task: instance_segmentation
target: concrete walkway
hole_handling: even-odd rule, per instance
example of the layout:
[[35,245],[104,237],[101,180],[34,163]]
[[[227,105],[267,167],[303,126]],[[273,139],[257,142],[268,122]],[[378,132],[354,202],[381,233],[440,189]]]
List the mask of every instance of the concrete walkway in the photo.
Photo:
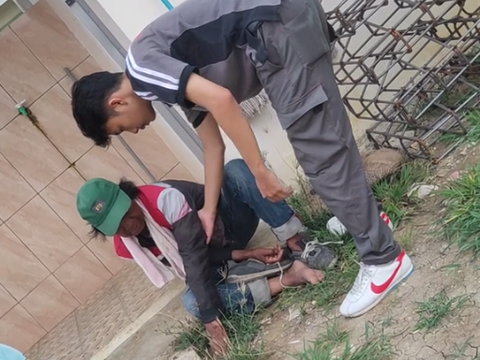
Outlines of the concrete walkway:
[[108,356],[103,359],[106,360],[170,360],[173,356],[171,345],[175,337],[167,334],[168,330],[172,331],[179,320],[183,320],[187,315],[181,304],[181,293],[173,297],[167,305],[126,339]]

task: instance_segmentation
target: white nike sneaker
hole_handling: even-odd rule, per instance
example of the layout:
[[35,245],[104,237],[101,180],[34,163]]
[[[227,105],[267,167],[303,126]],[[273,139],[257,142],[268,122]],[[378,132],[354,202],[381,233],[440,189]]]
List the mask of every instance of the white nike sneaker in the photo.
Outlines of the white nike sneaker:
[[409,257],[402,251],[398,257],[392,262],[388,264],[380,266],[360,264],[360,269],[356,279],[350,291],[347,295],[340,307],[340,314],[346,317],[356,317],[362,315],[370,310],[374,307],[391,291],[410,275],[413,271],[414,267]]

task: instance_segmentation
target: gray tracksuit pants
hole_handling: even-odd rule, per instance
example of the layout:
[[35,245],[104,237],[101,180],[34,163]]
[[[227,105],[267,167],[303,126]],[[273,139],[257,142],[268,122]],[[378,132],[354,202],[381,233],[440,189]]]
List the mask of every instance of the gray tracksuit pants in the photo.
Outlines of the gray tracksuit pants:
[[366,180],[359,152],[352,133],[351,125],[334,76],[327,25],[324,12],[318,0],[283,0],[280,12],[282,19],[282,23],[266,22],[261,25],[257,34],[261,41],[267,60],[256,64],[257,74],[269,97],[283,127],[286,131],[297,158],[314,189],[333,213],[343,223],[354,238],[359,256],[364,263],[372,265],[383,264],[394,260],[400,254],[400,246],[394,241],[391,229],[380,219],[376,201]]

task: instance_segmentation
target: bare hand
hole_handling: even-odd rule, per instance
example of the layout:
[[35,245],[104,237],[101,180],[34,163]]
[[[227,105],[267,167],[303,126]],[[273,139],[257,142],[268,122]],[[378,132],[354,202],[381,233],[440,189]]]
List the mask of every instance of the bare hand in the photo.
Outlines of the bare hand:
[[205,325],[207,336],[212,353],[215,356],[219,356],[226,355],[230,342],[228,336],[224,327],[218,319],[206,324]]
[[265,168],[262,172],[256,175],[256,182],[257,186],[263,197],[267,199],[272,202],[277,202],[285,199],[293,194],[293,190],[291,186],[287,186],[283,185],[276,175],[272,172]]
[[278,262],[282,260],[283,254],[283,249],[282,249],[278,246],[275,247],[271,249],[261,248],[253,249],[252,252],[252,258],[257,260],[266,264],[273,264]]
[[213,213],[208,211],[204,209],[200,209],[197,213],[202,225],[206,235],[206,243],[209,244],[212,237],[213,232],[215,223],[216,215],[216,213]]

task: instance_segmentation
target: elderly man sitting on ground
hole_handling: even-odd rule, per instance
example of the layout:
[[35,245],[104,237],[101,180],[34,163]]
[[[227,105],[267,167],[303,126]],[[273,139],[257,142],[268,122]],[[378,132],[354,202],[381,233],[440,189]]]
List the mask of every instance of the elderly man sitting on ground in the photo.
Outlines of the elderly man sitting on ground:
[[[309,236],[304,226],[291,208],[284,201],[273,203],[262,197],[256,185],[255,179],[243,160],[234,160],[225,165],[224,178],[212,237],[208,239],[197,213],[204,206],[204,186],[194,182],[175,180],[166,180],[151,185],[137,186],[123,178],[118,185],[104,179],[93,179],[86,182],[77,194],[77,209],[82,218],[90,224],[94,236],[113,236],[114,247],[118,256],[136,261],[155,286],[161,287],[175,276],[185,279],[187,287],[183,299],[183,304],[188,311],[203,322],[214,353],[224,353],[229,340],[222,324],[222,317],[233,312],[252,313],[256,307],[268,305],[284,288],[319,283],[323,278],[322,270],[334,265],[336,258],[331,250]],[[280,243],[274,248],[245,249],[256,230],[260,219],[269,225]]]

